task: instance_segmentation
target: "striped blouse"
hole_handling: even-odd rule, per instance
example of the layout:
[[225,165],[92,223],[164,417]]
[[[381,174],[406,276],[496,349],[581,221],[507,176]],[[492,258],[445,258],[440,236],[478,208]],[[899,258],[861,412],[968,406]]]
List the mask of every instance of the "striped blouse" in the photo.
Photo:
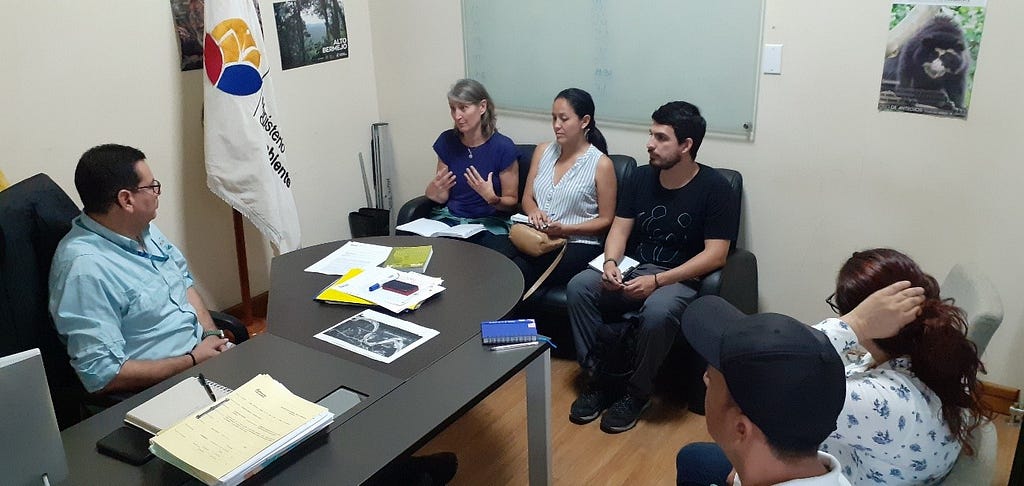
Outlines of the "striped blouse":
[[[540,159],[533,187],[535,200],[540,210],[546,213],[551,220],[567,225],[581,224],[598,217],[598,201],[596,183],[596,173],[598,162],[603,153],[591,144],[585,153],[580,157],[575,162],[555,185],[554,181],[555,164],[561,153],[561,146],[553,141],[546,148]],[[601,245],[599,237],[591,235],[572,235],[568,237],[568,242]]]

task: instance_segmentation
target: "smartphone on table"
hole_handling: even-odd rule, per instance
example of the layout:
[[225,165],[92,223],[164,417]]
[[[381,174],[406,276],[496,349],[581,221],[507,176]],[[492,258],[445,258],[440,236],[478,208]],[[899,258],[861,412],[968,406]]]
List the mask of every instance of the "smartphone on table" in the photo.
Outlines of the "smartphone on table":
[[410,295],[419,290],[418,286],[394,279],[381,284],[381,288],[404,295]]
[[154,456],[148,449],[150,439],[152,435],[140,429],[124,425],[96,442],[96,447],[99,452],[133,465],[142,465]]

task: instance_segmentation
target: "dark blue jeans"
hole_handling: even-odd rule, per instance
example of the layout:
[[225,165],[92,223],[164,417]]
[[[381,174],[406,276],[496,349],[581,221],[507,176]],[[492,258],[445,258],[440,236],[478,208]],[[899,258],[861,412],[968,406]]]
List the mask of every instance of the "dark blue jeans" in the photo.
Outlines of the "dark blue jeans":
[[732,465],[720,447],[714,443],[692,443],[683,447],[677,454],[677,486],[704,486],[715,485],[724,486],[728,475],[732,469]]

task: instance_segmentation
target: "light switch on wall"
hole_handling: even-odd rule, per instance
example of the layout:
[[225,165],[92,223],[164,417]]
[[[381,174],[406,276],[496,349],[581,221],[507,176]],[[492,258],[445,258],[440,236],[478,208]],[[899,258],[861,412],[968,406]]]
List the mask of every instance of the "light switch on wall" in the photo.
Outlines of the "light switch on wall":
[[783,45],[781,44],[765,44],[763,55],[763,70],[764,74],[781,74],[782,51]]

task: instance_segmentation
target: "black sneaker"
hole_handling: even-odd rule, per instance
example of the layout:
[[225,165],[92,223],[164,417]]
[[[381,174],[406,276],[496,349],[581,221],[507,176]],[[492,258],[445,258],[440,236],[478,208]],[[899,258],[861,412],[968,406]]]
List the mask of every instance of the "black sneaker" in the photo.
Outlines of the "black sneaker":
[[381,470],[363,484],[369,486],[390,486],[394,485],[413,486],[440,486],[448,484],[456,474],[458,463],[457,456],[449,451],[422,456],[412,456],[398,459]]
[[615,396],[608,391],[600,388],[590,387],[585,391],[572,403],[569,416],[570,421],[576,424],[585,424],[594,420],[615,401]]
[[413,456],[409,458],[407,465],[411,470],[416,471],[430,481],[425,484],[439,486],[448,484],[454,477],[457,471],[458,465],[457,456],[451,452],[442,452],[423,456]]
[[650,405],[650,399],[640,399],[627,394],[611,405],[608,410],[604,415],[601,422],[601,430],[607,433],[619,433],[629,430],[634,427],[638,421],[640,416]]

